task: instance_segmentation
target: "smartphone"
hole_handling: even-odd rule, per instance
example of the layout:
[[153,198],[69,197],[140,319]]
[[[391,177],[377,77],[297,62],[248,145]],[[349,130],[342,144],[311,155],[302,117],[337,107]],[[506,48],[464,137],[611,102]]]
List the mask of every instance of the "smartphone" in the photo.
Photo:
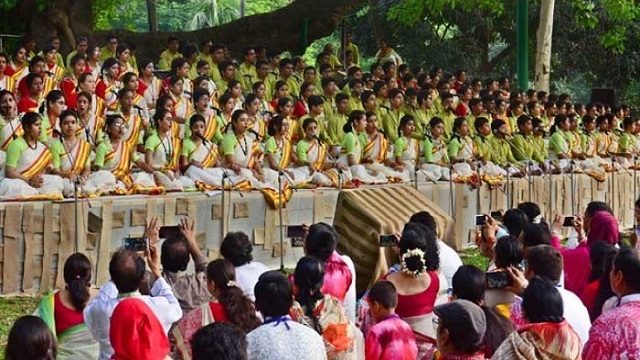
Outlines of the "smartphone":
[[395,235],[393,234],[390,234],[386,235],[380,235],[379,241],[380,247],[392,247],[396,245],[397,243],[397,239]]
[[491,218],[492,218],[496,220],[501,221],[502,219],[502,213],[499,211],[492,211],[490,214]]
[[180,227],[178,226],[161,226],[159,230],[159,238],[164,239],[180,237],[181,236]]
[[139,252],[143,252],[148,250],[149,246],[149,242],[148,238],[144,237],[128,237],[123,239],[123,244],[125,249],[129,251]]
[[503,289],[512,284],[512,280],[507,272],[503,271],[498,271],[494,272],[486,272],[486,287],[489,289]]
[[478,226],[482,226],[486,224],[486,215],[482,214],[478,215],[476,215],[475,220],[475,225]]
[[575,222],[575,218],[572,216],[567,216],[569,217],[564,217],[563,225],[561,226],[566,227],[573,227]]
[[301,225],[293,225],[291,226],[287,226],[286,231],[286,237],[289,238],[300,238],[300,239],[304,238],[305,234],[304,227]]

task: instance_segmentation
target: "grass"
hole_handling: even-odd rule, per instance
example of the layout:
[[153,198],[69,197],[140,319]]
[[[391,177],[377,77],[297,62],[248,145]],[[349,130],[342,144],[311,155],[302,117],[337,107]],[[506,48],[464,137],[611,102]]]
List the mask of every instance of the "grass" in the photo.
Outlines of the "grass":
[[474,247],[472,248],[468,248],[459,253],[462,261],[466,265],[473,265],[484,271],[488,268],[489,263],[489,259],[483,256],[480,252],[478,248]]
[[[21,316],[32,314],[35,310],[40,299],[39,297],[5,297],[0,299],[0,348],[3,349],[6,347],[7,339],[9,331],[15,320]],[[4,349],[0,353],[0,359],[4,359]]]

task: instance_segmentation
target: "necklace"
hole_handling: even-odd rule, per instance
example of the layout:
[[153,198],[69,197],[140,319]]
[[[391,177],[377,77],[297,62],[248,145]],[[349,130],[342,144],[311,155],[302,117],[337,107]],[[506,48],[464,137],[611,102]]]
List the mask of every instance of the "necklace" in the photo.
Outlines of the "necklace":
[[28,140],[25,139],[27,143],[28,147],[34,150],[36,150],[38,145],[38,141],[36,140],[35,139],[35,144],[33,147],[31,144]]
[[239,138],[237,138],[237,134],[236,137],[238,141],[238,144],[240,147],[244,155],[246,156],[248,152],[248,146],[246,138],[246,136],[243,136],[244,148],[242,145]]
[[[171,139],[169,135],[165,135],[165,137],[164,138],[161,142],[161,144],[164,150],[165,156],[167,162],[170,162],[172,158],[173,149],[173,145],[171,141]],[[168,149],[165,145],[165,143],[164,139],[166,139],[169,138]]]

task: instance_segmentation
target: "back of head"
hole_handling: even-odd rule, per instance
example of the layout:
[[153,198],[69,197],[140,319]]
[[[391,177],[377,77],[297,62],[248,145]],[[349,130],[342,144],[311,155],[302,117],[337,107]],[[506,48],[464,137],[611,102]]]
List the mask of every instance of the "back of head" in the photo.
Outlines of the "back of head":
[[392,309],[396,308],[397,304],[397,292],[395,286],[391,282],[384,280],[378,281],[372,286],[367,295],[370,302],[376,302],[383,306],[386,309]]
[[317,223],[310,226],[308,234],[305,241],[305,249],[307,254],[317,257],[324,262],[328,259],[335,250],[337,245],[337,235],[333,227],[325,223]]
[[90,285],[92,272],[89,259],[83,253],[74,253],[66,261],[64,265],[64,279],[74,308],[78,310],[83,310],[90,296],[88,289]]
[[503,219],[503,223],[510,235],[517,237],[519,236],[525,224],[529,222],[529,221],[525,212],[521,210],[517,209],[510,209],[505,212]]
[[459,299],[434,307],[434,313],[439,317],[440,323],[438,330],[439,337],[443,327],[447,330],[456,352],[469,354],[478,351],[480,348],[487,328],[486,317],[483,311],[478,305],[466,300]]
[[56,339],[49,329],[46,323],[38,317],[30,315],[19,317],[15,322],[8,334],[7,344],[5,350],[5,358],[8,360],[20,360],[24,359],[35,360],[52,360],[56,359],[57,352]]
[[550,322],[557,323],[564,320],[563,315],[564,310],[562,297],[557,289],[555,284],[551,281],[538,276],[535,276],[530,282],[523,295],[522,307],[526,318],[531,323],[535,323]]
[[165,240],[162,245],[161,252],[161,263],[163,267],[163,271],[176,273],[177,272],[186,270],[190,259],[190,253],[189,246],[185,239],[181,236],[176,237],[172,237]]
[[526,258],[528,269],[538,276],[548,280],[557,285],[560,281],[563,270],[563,258],[560,252],[551,246],[547,245],[537,245],[528,249]]
[[223,257],[231,262],[236,267],[244,265],[253,261],[252,254],[253,247],[247,235],[243,232],[229,232],[224,238],[220,248],[220,252]]
[[114,253],[109,264],[109,270],[111,279],[120,293],[128,293],[137,291],[144,276],[145,270],[145,264],[144,259],[134,252],[121,248]]
[[527,248],[538,245],[551,245],[551,234],[548,227],[545,223],[533,224],[535,223],[528,223],[524,226],[520,235],[524,248]]
[[239,328],[231,324],[225,323],[213,323],[199,329],[194,335],[191,340],[192,360],[208,360],[212,359],[225,360],[245,360],[248,358],[247,351],[247,343],[245,335]]
[[[541,215],[541,210],[537,203],[530,202],[525,202],[518,204],[517,208],[525,213],[529,221],[530,222],[534,222],[535,218]],[[527,115],[523,115],[520,117],[524,116],[527,117]]]
[[323,262],[319,259],[313,256],[305,256],[299,260],[296,266],[294,274],[294,283],[296,287],[296,299],[310,318],[314,319],[317,317],[314,313],[317,301],[323,298],[323,294],[321,290],[324,282],[324,269]]
[[439,267],[439,252],[435,233],[427,227],[421,224],[411,222],[406,224],[403,230],[401,238],[399,243],[401,262],[404,271],[415,275],[429,271],[436,271]]
[[511,235],[507,236],[504,236],[498,239],[494,248],[494,260],[497,268],[506,268],[510,266],[518,266],[522,262],[523,256],[523,252],[522,245],[518,239]]
[[611,213],[604,211],[598,211],[591,218],[591,223],[589,227],[589,232],[587,236],[587,244],[590,245],[596,241],[603,241],[614,245],[619,242],[619,229],[617,220]]
[[587,206],[585,210],[585,214],[592,217],[593,216],[598,212],[603,211],[607,212],[612,213],[612,210],[609,205],[604,202],[600,201],[591,201]]
[[292,292],[292,288],[290,283],[286,276],[281,272],[272,270],[266,272],[261,275],[254,289],[256,308],[262,313],[264,317],[274,317],[287,315],[293,302]]
[[421,224],[427,227],[437,234],[437,223],[435,219],[429,212],[425,211],[419,211],[421,212],[414,213],[409,220],[409,222],[413,222]]
[[622,248],[613,261],[613,270],[614,274],[621,273],[625,284],[631,292],[635,294],[640,293],[640,258],[637,250],[628,248]]
[[589,281],[593,281],[601,278],[604,273],[605,266],[607,261],[610,263],[615,255],[616,251],[614,245],[601,241],[596,241],[591,245],[589,254],[591,267],[591,272],[589,277]]
[[485,286],[485,273],[478,268],[472,265],[464,265],[459,267],[452,279],[452,294],[458,299],[464,299],[479,305],[481,304],[484,298]]
[[109,332],[109,339],[114,351],[113,359],[163,359],[170,353],[170,347],[168,339],[162,325],[150,307],[143,300],[133,297],[122,299],[115,308],[111,317]]

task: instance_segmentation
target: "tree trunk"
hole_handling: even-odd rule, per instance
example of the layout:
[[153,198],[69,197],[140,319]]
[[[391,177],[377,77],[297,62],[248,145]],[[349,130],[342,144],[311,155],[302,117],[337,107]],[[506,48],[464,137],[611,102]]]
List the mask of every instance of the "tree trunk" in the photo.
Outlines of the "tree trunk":
[[552,41],[553,22],[554,10],[554,4],[555,0],[541,0],[540,17],[539,26],[537,32],[537,43],[535,63],[535,75],[534,79],[535,85],[535,89],[539,91],[542,90],[549,92],[550,86],[550,68]]
[[158,30],[158,21],[157,17],[156,4],[155,0],[146,0],[146,6],[148,18],[149,27],[149,31],[153,32],[157,32]]

